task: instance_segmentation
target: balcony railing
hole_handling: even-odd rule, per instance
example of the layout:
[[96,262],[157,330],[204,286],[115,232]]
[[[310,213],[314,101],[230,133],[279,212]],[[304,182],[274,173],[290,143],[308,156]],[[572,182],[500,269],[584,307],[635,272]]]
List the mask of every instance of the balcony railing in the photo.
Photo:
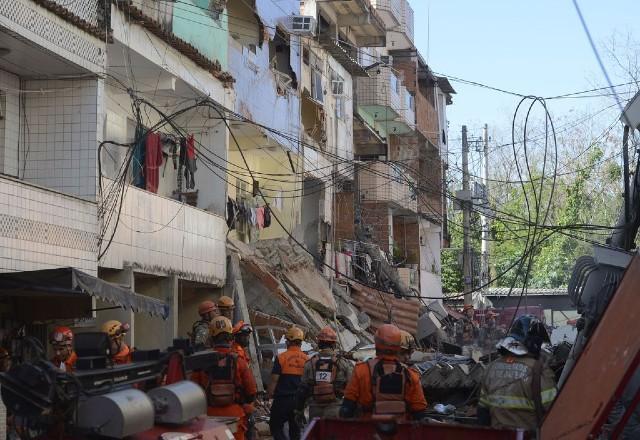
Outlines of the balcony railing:
[[358,170],[359,187],[360,195],[363,202],[369,201],[386,202],[393,204],[398,208],[402,208],[413,212],[417,212],[417,203],[415,193],[415,183],[412,178],[403,173],[399,168],[388,163],[380,162],[373,162],[365,165]]
[[415,110],[404,101],[408,100],[406,88],[402,84],[402,80],[388,67],[383,66],[370,70],[370,78],[357,78],[357,110],[366,112],[378,131],[385,137],[389,134],[402,135],[413,131],[415,127]]
[[[110,248],[99,264],[103,267],[120,269],[126,265],[138,266],[148,272],[153,272],[161,274],[172,273],[189,280],[218,285],[224,284],[226,270],[225,241],[227,227],[224,219],[218,215],[133,187],[128,187],[124,200],[118,228]],[[108,191],[113,181],[104,178],[103,183],[104,192]],[[111,235],[114,226],[110,225],[106,232],[106,238]]]
[[84,200],[16,179],[0,176],[0,272],[37,270],[64,267],[74,267],[91,274],[97,274],[97,208],[95,203]]
[[401,4],[400,19],[397,25],[390,28],[388,28],[387,39],[387,48],[391,50],[400,50],[412,48],[414,37],[414,12],[407,0],[401,0]]
[[397,26],[402,23],[403,15],[403,2],[407,0],[371,0],[371,4],[378,12],[378,13],[383,20],[387,29],[388,30]]

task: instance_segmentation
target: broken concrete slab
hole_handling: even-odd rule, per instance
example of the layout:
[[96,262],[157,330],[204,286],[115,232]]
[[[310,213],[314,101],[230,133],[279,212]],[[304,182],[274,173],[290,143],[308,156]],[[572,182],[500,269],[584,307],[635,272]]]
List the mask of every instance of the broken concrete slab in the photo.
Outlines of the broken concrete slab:
[[353,333],[349,330],[345,328],[338,331],[338,337],[342,350],[346,351],[350,351],[357,347],[361,340]]
[[332,317],[337,309],[336,301],[328,283],[316,269],[302,268],[297,270],[293,269],[286,270],[282,273],[282,277],[295,289],[296,293],[302,295],[311,307],[328,317]]

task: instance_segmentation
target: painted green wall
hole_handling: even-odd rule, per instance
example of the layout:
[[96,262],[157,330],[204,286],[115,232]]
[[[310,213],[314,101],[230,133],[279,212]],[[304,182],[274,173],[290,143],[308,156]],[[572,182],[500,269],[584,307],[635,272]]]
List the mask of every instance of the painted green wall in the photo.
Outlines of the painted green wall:
[[214,20],[208,10],[209,4],[209,0],[182,0],[174,4],[173,17],[173,33],[177,36],[187,41],[195,47],[208,58],[213,61],[218,60],[223,70],[227,70],[228,26],[227,15],[223,12],[218,20]]

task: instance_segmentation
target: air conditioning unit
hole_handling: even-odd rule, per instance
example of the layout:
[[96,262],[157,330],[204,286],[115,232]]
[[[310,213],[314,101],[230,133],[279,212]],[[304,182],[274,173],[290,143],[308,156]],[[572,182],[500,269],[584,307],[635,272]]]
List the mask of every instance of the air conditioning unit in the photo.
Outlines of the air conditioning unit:
[[389,55],[384,55],[380,57],[380,62],[383,64],[388,65],[392,65],[393,63],[393,57]]
[[290,33],[295,35],[306,36],[315,36],[316,24],[316,19],[311,16],[295,15],[291,15],[281,19],[281,23],[286,29]]

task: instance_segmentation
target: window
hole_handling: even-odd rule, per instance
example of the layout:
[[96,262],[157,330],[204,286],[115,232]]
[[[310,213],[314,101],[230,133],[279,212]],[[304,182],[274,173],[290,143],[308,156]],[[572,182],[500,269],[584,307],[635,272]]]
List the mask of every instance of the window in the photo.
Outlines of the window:
[[311,78],[312,98],[320,103],[324,103],[324,96],[322,86],[322,76],[320,71],[313,69],[311,71]]
[[332,93],[335,98],[335,112],[336,118],[341,119],[345,118],[345,107],[344,84],[344,78],[332,69],[330,71],[331,87]]
[[405,102],[406,108],[412,111],[414,111],[415,107],[413,106],[415,105],[414,100],[414,96],[410,93],[407,91],[405,95]]
[[392,71],[390,74],[390,81],[391,89],[394,93],[399,94],[400,88],[400,84],[398,79]]

